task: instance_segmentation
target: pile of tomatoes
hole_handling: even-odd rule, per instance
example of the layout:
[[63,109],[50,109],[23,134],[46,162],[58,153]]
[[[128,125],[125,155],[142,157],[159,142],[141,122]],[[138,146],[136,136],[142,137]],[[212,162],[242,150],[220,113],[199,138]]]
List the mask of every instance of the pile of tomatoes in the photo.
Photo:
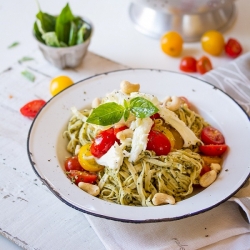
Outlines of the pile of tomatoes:
[[[213,30],[205,32],[202,36],[200,41],[202,49],[207,53],[213,56],[217,56],[221,55],[224,51],[229,57],[234,58],[238,57],[242,52],[242,47],[240,43],[236,39],[232,38],[228,39],[226,43],[223,36],[220,32]],[[174,31],[169,31],[164,34],[161,38],[160,43],[162,51],[166,54],[175,57],[180,56],[183,49],[183,40],[180,34]],[[207,56],[203,56],[198,60],[192,56],[187,56],[182,58],[180,64],[180,70],[190,73],[199,72],[197,73],[203,74],[209,71],[213,68],[211,61]]]

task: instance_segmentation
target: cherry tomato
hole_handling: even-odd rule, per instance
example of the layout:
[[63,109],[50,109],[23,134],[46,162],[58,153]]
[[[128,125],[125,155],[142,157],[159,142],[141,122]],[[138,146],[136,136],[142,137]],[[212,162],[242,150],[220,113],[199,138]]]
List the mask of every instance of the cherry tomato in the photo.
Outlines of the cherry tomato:
[[150,117],[152,120],[159,119],[161,118],[159,113],[155,113],[155,114],[150,116]]
[[204,165],[201,170],[200,175],[201,176],[210,171],[211,169],[212,168],[208,165]]
[[75,156],[67,158],[64,164],[65,170],[68,171],[73,170],[77,170],[82,171],[83,169],[78,160],[78,156]]
[[206,126],[208,127],[204,127],[201,132],[201,139],[204,144],[224,144],[225,142],[225,140],[223,134],[217,129],[210,126]]
[[197,72],[197,70],[196,66],[197,62],[195,58],[190,56],[182,58],[181,62],[180,63],[180,70],[185,71],[183,72],[188,72],[192,73],[193,72]]
[[152,130],[149,133],[148,137],[147,150],[151,150],[155,152],[157,156],[163,155],[167,155],[170,151],[171,149],[171,145],[169,139],[162,133],[158,131]]
[[96,162],[94,158],[89,158],[92,156],[93,156],[90,151],[91,144],[86,144],[80,148],[78,155],[78,160],[83,169],[93,172],[96,172],[102,170],[104,167],[100,165]]
[[199,148],[201,152],[205,155],[210,156],[218,156],[222,155],[227,149],[229,147],[225,144],[215,145],[209,144],[211,145],[201,145]]
[[178,97],[180,98],[182,102],[187,104],[188,108],[191,109],[191,104],[187,98],[183,96]]
[[108,129],[103,131],[98,134],[94,140],[90,148],[91,154],[96,157],[99,158],[105,154],[111,147],[115,142],[116,141],[116,137],[114,133],[114,128],[110,128]]
[[179,149],[183,148],[184,141],[180,134],[175,128],[171,127],[169,127],[169,129],[174,137],[175,138],[175,142],[174,147],[175,149]]
[[158,131],[165,135],[168,139],[169,140],[171,145],[171,149],[173,149],[175,145],[175,138],[170,130],[165,127],[166,126],[159,125],[155,124],[157,125],[154,125],[152,129],[156,131]]
[[174,31],[168,31],[170,32],[166,32],[161,38],[160,43],[162,51],[168,55],[175,57],[180,55],[182,51],[183,44],[183,40],[180,34]]
[[210,54],[215,56],[219,56],[224,50],[224,48],[225,44],[223,35],[219,32],[214,30],[211,30],[204,33],[201,38],[201,44],[204,51]]
[[233,58],[235,58],[239,56],[242,52],[242,47],[241,45],[236,39],[230,38],[227,42],[225,46],[225,51],[227,55]]
[[52,96],[54,96],[66,88],[72,85],[73,83],[72,79],[67,76],[59,76],[54,78],[53,78],[50,83],[50,92]]
[[87,171],[70,170],[67,174],[68,178],[72,180],[72,182],[73,182],[78,185],[79,182],[91,183],[95,183],[97,179],[98,176],[96,174],[90,173]]
[[213,66],[212,68],[212,64],[209,58],[205,56],[201,57],[197,62],[197,71],[201,74],[203,74],[211,70],[212,70]]
[[46,103],[44,100],[34,100],[24,105],[20,110],[21,114],[27,117],[34,118],[40,110]]

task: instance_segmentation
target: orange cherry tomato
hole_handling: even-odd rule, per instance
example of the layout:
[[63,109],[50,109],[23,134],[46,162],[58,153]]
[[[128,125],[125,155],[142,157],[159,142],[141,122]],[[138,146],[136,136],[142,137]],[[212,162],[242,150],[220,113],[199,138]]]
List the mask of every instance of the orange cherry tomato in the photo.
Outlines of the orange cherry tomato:
[[166,54],[174,57],[178,56],[181,54],[183,45],[183,40],[180,34],[174,31],[168,31],[170,32],[166,32],[161,38],[160,43],[162,51]]
[[54,96],[66,88],[72,85],[73,85],[73,83],[72,79],[67,76],[60,76],[53,78],[50,83],[50,92],[52,96]]

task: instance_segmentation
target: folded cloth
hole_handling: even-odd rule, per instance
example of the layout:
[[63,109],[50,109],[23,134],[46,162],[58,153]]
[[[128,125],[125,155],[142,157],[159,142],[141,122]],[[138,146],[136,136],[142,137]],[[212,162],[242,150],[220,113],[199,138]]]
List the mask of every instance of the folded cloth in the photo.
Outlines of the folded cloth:
[[[244,187],[230,200],[236,202],[226,202],[215,208],[207,212],[188,218],[177,221],[146,224],[135,224],[125,223],[107,220],[95,217],[89,215],[85,215],[91,225],[107,249],[128,249],[133,250],[148,249],[152,250],[169,249],[221,249],[249,249],[250,243],[250,215],[250,186],[248,181]],[[233,98],[250,116],[250,53],[247,53],[225,66],[212,70],[200,78],[206,81],[221,89]],[[237,240],[239,236],[241,240]]]

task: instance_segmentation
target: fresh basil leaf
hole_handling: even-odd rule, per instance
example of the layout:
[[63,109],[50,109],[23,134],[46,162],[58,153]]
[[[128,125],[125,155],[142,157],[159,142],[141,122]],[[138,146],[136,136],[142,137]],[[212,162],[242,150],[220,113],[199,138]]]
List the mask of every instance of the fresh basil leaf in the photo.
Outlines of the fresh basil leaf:
[[69,38],[69,46],[73,46],[76,45],[77,35],[77,29],[78,31],[77,26],[77,24],[73,21],[71,21],[71,24]]
[[136,97],[136,98],[131,99],[130,104],[130,110],[135,116],[139,118],[143,118],[148,117],[158,112],[159,111],[158,108],[153,105],[152,102],[151,102],[144,98],[140,97]]
[[93,111],[88,118],[86,122],[98,125],[105,126],[114,124],[120,121],[123,115],[124,111],[124,107],[114,102],[110,102],[101,105],[93,110]]
[[56,21],[56,17],[51,15],[47,13],[45,13],[41,11],[39,11],[36,16],[40,21],[41,22],[41,26],[45,34],[47,32],[55,31]]
[[56,23],[56,34],[58,38],[58,40],[63,42],[68,45],[69,39],[70,30],[71,22],[72,21],[74,20],[74,17],[72,13],[68,3],[67,3],[65,7],[62,10],[60,14],[57,18]]
[[22,71],[21,74],[29,80],[33,82],[35,81],[35,75],[34,75],[30,72],[26,70],[24,71]]
[[19,42],[15,42],[13,43],[7,47],[10,48],[8,49],[15,47],[19,45]]
[[19,64],[20,63],[32,60],[34,60],[34,59],[30,57],[25,57],[25,56],[18,60]]
[[125,109],[124,114],[124,120],[127,121],[129,117],[130,113],[130,110],[129,109]]
[[77,42],[75,43],[80,44],[84,42],[84,36],[86,32],[86,26],[84,23],[77,33]]
[[43,39],[42,38],[42,34],[39,29],[37,22],[34,22],[33,28],[34,34],[37,40],[43,43],[45,43]]
[[42,37],[44,40],[46,44],[46,45],[54,47],[60,47],[60,44],[57,37],[55,32],[48,32],[44,34],[43,33]]

